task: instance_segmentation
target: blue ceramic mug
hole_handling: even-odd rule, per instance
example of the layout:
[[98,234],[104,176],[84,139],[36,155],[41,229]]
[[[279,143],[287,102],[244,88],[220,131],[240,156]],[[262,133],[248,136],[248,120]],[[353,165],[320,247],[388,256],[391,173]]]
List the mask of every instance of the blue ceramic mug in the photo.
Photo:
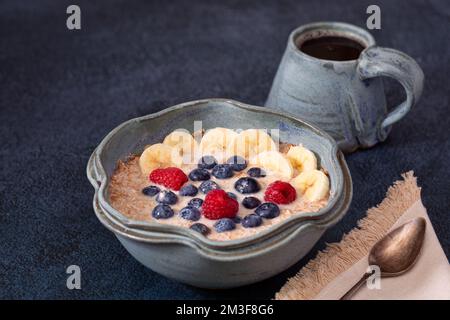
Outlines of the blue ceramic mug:
[[[424,76],[422,70],[412,58],[397,50],[376,46],[374,38],[365,30],[350,24],[333,22],[321,22],[304,25],[294,30],[289,37],[288,43],[265,106],[287,112],[317,125],[329,133],[337,142],[343,151],[350,152],[360,147],[366,148],[386,139],[392,124],[403,118],[418,100],[422,92]],[[390,77],[400,82],[406,91],[406,100],[388,112],[381,76]],[[344,50],[349,43],[357,44],[360,48],[356,56],[352,56],[352,52],[344,56],[333,56],[333,49],[338,54],[340,49],[339,44],[328,51],[327,40],[344,40]]]

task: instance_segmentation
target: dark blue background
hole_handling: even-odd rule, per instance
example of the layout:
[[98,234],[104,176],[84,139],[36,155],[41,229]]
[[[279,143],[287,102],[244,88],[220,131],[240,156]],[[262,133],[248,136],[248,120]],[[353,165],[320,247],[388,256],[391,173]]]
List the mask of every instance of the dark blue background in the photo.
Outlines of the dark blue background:
[[[0,2],[0,214],[0,298],[241,298],[271,298],[287,279],[329,242],[339,240],[343,233],[350,230],[368,209],[382,200],[389,185],[405,171],[415,170],[423,190],[423,199],[445,252],[450,257],[450,126],[449,107],[450,7],[447,1],[377,1],[382,10],[382,30],[373,32],[379,44],[403,50],[417,60],[424,70],[426,78],[422,99],[414,110],[394,128],[388,140],[382,145],[346,156],[354,181],[354,197],[351,209],[341,223],[329,231],[311,253],[288,271],[261,283],[233,290],[211,291],[193,288],[164,278],[142,266],[129,256],[112,234],[97,221],[91,206],[93,191],[84,173],[89,155],[107,132],[127,119],[151,113],[180,102],[209,97],[226,97],[257,105],[264,103],[290,31],[301,24],[321,20],[338,20],[365,26],[367,1],[183,1],[75,1],[82,9],[82,31],[69,31],[66,27],[66,9],[73,1],[50,1],[4,1]],[[82,291],[68,291],[65,270],[71,263],[82,267]],[[405,98],[401,87],[389,80],[388,99],[392,106]]]

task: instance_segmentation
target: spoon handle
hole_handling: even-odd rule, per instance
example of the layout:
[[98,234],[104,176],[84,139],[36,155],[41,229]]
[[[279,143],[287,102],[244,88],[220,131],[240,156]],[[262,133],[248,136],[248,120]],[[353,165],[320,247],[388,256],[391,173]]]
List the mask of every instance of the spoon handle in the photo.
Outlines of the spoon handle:
[[356,293],[364,282],[374,273],[371,272],[367,272],[369,273],[365,273],[359,281],[350,289],[342,296],[340,300],[350,300],[352,296]]

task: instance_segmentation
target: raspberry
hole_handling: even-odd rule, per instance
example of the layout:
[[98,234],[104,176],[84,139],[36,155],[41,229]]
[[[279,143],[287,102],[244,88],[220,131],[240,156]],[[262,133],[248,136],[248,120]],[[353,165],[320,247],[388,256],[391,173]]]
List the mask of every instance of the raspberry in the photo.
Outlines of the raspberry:
[[224,218],[234,218],[238,212],[239,206],[238,202],[227,194],[227,192],[220,190],[211,190],[206,196],[204,202],[202,206],[202,210],[203,214],[206,218],[214,220]]
[[151,172],[149,176],[150,181],[163,186],[170,189],[178,191],[184,183],[188,181],[188,177],[186,175],[181,169],[174,167],[167,167],[169,168],[156,169]]
[[268,186],[265,192],[264,200],[268,202],[272,202],[278,204],[287,204],[293,202],[296,198],[296,192],[295,188],[290,185],[289,183],[281,181],[275,181]]

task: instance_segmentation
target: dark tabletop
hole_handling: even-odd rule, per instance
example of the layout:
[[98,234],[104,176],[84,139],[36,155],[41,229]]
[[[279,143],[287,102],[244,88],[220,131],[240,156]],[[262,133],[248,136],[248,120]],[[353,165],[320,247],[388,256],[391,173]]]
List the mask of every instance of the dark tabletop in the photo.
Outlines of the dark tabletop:
[[[106,133],[125,120],[151,113],[181,102],[210,97],[225,97],[257,105],[264,103],[290,31],[299,25],[318,20],[336,20],[349,22],[364,27],[367,18],[366,9],[372,1],[200,1],[76,1],[82,12],[82,30],[70,32],[66,27],[66,7],[74,1],[0,1],[0,8],[0,274],[0,298],[132,298],[155,299],[198,298],[271,298],[284,282],[329,242],[336,241],[354,226],[367,210],[382,200],[389,185],[405,171],[414,170],[422,187],[423,199],[438,237],[446,253],[450,258],[450,109],[449,103],[450,7],[447,1],[380,1],[382,30],[372,32],[380,45],[400,49],[415,58],[424,70],[426,81],[422,98],[415,109],[396,125],[387,141],[369,150],[359,151],[346,157],[354,180],[354,196],[350,211],[340,223],[327,232],[311,253],[290,269],[266,281],[234,290],[214,291],[193,288],[167,279],[142,266],[128,254],[112,234],[102,226],[93,213],[92,206],[93,189],[86,178],[85,169],[88,157]],[[82,290],[67,290],[65,269],[72,263],[82,268]],[[403,89],[393,81],[387,81],[388,104],[395,105],[404,99]]]

